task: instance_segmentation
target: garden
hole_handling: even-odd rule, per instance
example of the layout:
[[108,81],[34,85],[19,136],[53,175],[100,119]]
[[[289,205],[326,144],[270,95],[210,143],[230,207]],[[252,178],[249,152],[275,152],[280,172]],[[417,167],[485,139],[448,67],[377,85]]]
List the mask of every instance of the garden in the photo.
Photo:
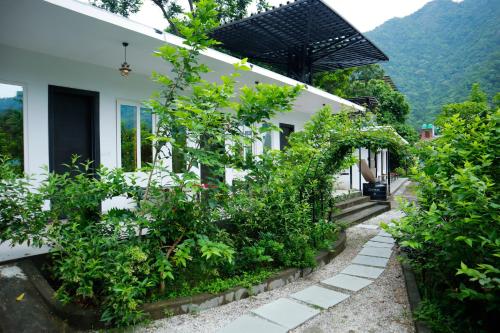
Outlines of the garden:
[[[148,138],[153,146],[153,161],[142,170],[147,176],[144,181],[120,169],[94,168],[92,162],[79,160],[76,156],[65,174],[46,173],[42,182],[34,189],[32,180],[21,175],[5,155],[0,164],[0,240],[37,246],[50,245],[51,251],[41,270],[56,291],[55,296],[60,302],[98,310],[101,321],[110,326],[128,326],[144,320],[146,315],[142,308],[145,303],[208,292],[215,293],[237,286],[249,286],[265,280],[281,269],[314,267],[317,251],[331,247],[343,227],[334,221],[335,200],[332,194],[337,173],[355,163],[352,150],[358,147],[376,149],[387,147],[402,154],[405,149],[391,132],[380,130],[365,130],[375,123],[371,117],[354,117],[347,112],[335,114],[327,107],[318,111],[300,132],[294,133],[289,139],[290,145],[283,151],[265,150],[260,156],[252,156],[250,146],[272,131],[280,131],[271,121],[276,114],[290,112],[295,99],[303,88],[259,83],[254,86],[237,88],[238,76],[250,69],[245,59],[234,65],[234,73],[220,78],[219,82],[207,82],[201,77],[211,69],[198,61],[200,52],[217,44],[207,36],[217,24],[215,6],[211,0],[201,0],[185,20],[175,22],[176,28],[185,38],[184,47],[162,46],[156,55],[172,66],[171,76],[154,72],[152,79],[161,86],[148,103],[158,120],[153,134]],[[126,197],[135,208],[102,210],[102,202],[115,197]],[[223,180],[226,168],[244,170],[244,176],[230,185]],[[174,171],[164,163],[174,158],[183,172]]]

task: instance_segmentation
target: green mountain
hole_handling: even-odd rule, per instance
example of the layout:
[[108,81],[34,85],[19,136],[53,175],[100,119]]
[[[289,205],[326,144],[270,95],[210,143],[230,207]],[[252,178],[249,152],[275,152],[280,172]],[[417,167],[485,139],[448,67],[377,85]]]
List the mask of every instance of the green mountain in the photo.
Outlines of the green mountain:
[[500,0],[468,0],[458,3],[447,0],[433,0],[409,17],[391,19],[365,35],[373,41],[389,56],[390,61],[382,66],[393,79],[397,86],[408,98],[412,108],[411,123],[417,127],[426,122],[432,122],[443,104],[462,101],[468,96],[472,83],[479,82],[490,98],[500,91]]

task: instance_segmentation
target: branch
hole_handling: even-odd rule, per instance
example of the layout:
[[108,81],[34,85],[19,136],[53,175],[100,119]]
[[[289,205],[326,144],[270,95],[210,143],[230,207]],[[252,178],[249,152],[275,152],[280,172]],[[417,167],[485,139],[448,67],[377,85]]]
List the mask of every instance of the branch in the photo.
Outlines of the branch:
[[[175,35],[179,35],[179,31],[178,30],[164,6],[163,1],[164,0],[152,0],[152,2],[158,6],[161,10],[165,19],[167,20]],[[166,3],[167,3],[171,0],[167,0]]]

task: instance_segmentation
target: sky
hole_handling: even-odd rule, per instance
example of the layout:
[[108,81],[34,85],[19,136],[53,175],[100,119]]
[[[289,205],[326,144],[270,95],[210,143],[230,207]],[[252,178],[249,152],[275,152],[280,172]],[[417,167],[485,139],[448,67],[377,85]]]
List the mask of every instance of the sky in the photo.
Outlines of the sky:
[[[369,31],[388,20],[395,17],[403,17],[411,14],[422,7],[431,0],[324,0],[355,27],[362,32]],[[130,16],[130,18],[141,23],[160,29],[165,28],[166,24],[161,13],[155,5],[149,0],[144,0],[144,4],[140,12]],[[286,0],[268,0],[270,4],[276,6],[282,3],[286,3]],[[457,2],[462,0],[453,0]]]

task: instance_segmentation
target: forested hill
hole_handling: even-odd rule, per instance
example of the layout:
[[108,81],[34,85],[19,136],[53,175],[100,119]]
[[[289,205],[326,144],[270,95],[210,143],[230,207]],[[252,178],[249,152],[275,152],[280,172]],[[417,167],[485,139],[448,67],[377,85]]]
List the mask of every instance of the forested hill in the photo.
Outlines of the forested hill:
[[365,35],[374,42],[389,56],[390,61],[383,66],[399,88],[408,98],[412,108],[411,123],[415,126],[419,126],[424,122],[432,122],[444,103],[463,101],[468,95],[472,83],[479,82],[490,98],[500,91],[500,0],[468,0],[458,3],[447,0],[434,0],[410,16],[392,19]]

